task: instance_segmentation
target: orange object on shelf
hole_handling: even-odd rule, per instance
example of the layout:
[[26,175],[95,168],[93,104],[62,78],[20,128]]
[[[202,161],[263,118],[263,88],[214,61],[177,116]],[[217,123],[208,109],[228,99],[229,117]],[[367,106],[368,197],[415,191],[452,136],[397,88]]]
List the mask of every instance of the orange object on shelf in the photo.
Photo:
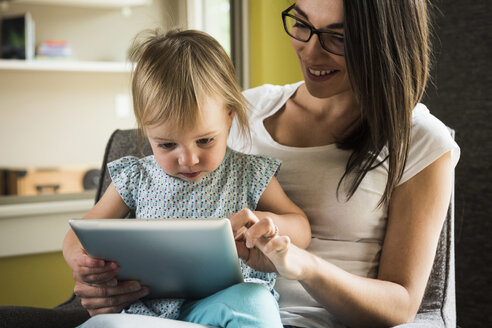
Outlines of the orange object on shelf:
[[25,196],[30,195],[67,193],[77,193],[89,189],[93,189],[97,186],[98,174],[99,170],[85,168],[81,169],[75,168],[32,169],[0,169],[0,195],[21,195]]

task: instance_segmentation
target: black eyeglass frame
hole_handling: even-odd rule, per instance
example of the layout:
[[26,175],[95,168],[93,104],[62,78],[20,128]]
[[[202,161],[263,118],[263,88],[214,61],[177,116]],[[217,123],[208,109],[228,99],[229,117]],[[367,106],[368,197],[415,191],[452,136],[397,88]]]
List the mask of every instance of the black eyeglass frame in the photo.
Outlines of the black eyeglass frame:
[[[327,48],[324,44],[320,35],[322,33],[330,34],[344,38],[343,34],[331,31],[319,30],[313,27],[308,23],[298,17],[289,14],[289,11],[293,9],[295,5],[295,3],[282,12],[282,19],[285,32],[291,37],[299,41],[307,43],[315,33],[318,37],[318,39],[323,49],[335,55],[340,56],[345,56],[345,51],[341,54]],[[300,39],[290,34],[286,25],[286,16],[287,16],[301,22],[305,25],[310,29],[310,33],[309,37],[305,40]]]

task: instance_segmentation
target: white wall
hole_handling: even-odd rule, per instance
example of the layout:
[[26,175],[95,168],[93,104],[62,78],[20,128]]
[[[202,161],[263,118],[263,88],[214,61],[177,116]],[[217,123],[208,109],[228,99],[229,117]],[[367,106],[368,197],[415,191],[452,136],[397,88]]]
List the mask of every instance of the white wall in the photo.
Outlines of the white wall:
[[122,93],[129,94],[129,73],[63,72],[11,71],[0,71],[0,166],[29,167],[63,166],[70,165],[100,165],[102,158],[105,144],[111,132],[117,128],[135,128],[133,113],[127,118],[118,118],[115,113],[115,95]]
[[[119,94],[130,94],[129,73],[71,72],[0,70],[0,167],[11,167],[100,166],[106,142],[112,131],[117,128],[123,129],[135,127],[133,114],[123,118],[116,116],[115,105],[115,97]],[[11,4],[9,11],[2,14],[9,15],[26,11],[31,13],[36,25],[36,39],[38,43],[45,39],[67,39],[73,49],[76,59],[87,61],[123,61],[126,57],[126,51],[137,32],[145,28],[154,28],[160,26],[166,29],[186,21],[186,10],[182,8],[185,2],[178,0],[154,0],[151,6],[136,7],[132,9],[132,15],[128,17],[123,16],[120,9],[81,8],[40,5],[19,5]]]

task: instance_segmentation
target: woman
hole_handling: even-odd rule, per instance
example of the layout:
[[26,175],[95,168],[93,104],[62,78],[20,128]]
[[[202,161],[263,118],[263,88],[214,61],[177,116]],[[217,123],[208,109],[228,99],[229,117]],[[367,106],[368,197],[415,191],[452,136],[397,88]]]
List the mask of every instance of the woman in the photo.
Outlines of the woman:
[[[304,210],[310,219],[314,239],[306,252],[291,245],[286,237],[276,237],[264,250],[284,280],[278,283],[283,323],[301,327],[326,327],[333,323],[330,316],[349,326],[392,326],[413,320],[421,302],[432,265],[437,243],[450,199],[452,170],[459,157],[459,150],[443,124],[430,114],[423,104],[417,104],[423,94],[428,74],[429,52],[426,2],[422,0],[385,1],[300,0],[283,13],[285,29],[297,54],[305,82],[286,86],[265,86],[244,92],[254,108],[250,124],[253,136],[252,153],[267,153],[284,161],[278,179],[292,200]],[[259,225],[249,230],[250,245],[264,233]]]
[[[261,220],[247,231],[244,247],[239,247],[240,255],[252,266],[260,270],[273,269],[272,262],[282,278],[277,285],[284,325],[303,327],[334,327],[341,324],[352,326],[391,326],[412,321],[419,308],[432,265],[437,243],[450,199],[452,171],[459,158],[459,150],[442,123],[430,114],[424,105],[418,104],[423,94],[428,76],[430,52],[426,0],[378,1],[300,0],[283,13],[284,25],[298,58],[305,82],[284,86],[265,86],[246,91],[245,95],[252,104],[250,124],[253,135],[250,153],[267,153],[284,161],[278,179],[292,200],[304,210],[310,219],[313,237],[310,247],[305,251],[293,246],[286,236],[278,236],[268,241],[260,236],[270,236],[272,228],[268,221]],[[90,287],[77,282],[75,290],[92,314],[118,311],[142,294],[138,285],[114,287]],[[244,150],[247,142],[236,142],[234,147]]]

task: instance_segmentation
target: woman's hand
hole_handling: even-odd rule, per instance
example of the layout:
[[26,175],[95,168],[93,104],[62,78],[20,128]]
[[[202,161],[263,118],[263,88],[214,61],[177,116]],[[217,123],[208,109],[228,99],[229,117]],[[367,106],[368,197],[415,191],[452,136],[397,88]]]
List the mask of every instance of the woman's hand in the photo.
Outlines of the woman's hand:
[[142,287],[138,281],[118,281],[117,286],[109,287],[105,285],[90,285],[77,281],[76,282],[74,289],[75,294],[80,297],[82,306],[88,311],[91,316],[107,313],[116,313],[120,312],[125,308],[144,296],[148,295],[149,291],[147,287]]
[[274,265],[279,275],[283,276],[284,278],[294,280],[302,280],[307,278],[304,268],[308,259],[312,257],[310,253],[292,244],[288,236],[276,236],[271,239],[266,241],[265,238],[259,238],[255,246],[263,252]]
[[282,236],[278,235],[278,229],[270,218],[263,218],[249,228],[245,233],[245,244],[250,251],[249,256],[249,261],[253,264],[252,267],[256,268],[254,265],[267,262],[265,257],[274,265],[277,272],[285,278],[295,280],[301,280],[306,278],[304,267],[307,260],[311,258],[311,254],[299,248],[292,244],[289,236]]
[[119,267],[116,262],[92,258],[80,247],[74,247],[67,257],[67,262],[72,269],[75,282],[74,293],[80,297],[82,306],[88,311],[91,316],[104,313],[114,313],[119,312],[126,307],[142,297],[148,294],[148,288],[142,287],[138,281],[117,281],[116,276],[119,271]]
[[76,247],[66,256],[67,262],[72,269],[75,282],[74,293],[80,297],[82,306],[88,311],[91,316],[104,313],[114,313],[119,312],[126,307],[142,297],[148,294],[148,288],[142,287],[138,281],[117,281],[116,276],[119,271],[119,267],[116,262],[92,258],[80,247]]
[[258,218],[254,213],[249,210],[243,210],[230,217],[232,226],[235,233],[236,245],[239,257],[249,266],[257,270],[264,272],[276,272],[288,279],[302,279],[304,276],[303,264],[310,254],[292,244],[289,236],[279,236],[277,227],[272,219],[268,217]]
[[244,239],[240,240],[236,240],[236,247],[238,252],[238,256],[242,259],[244,263],[253,268],[259,271],[266,272],[276,272],[275,266],[265,254],[259,249],[255,247],[251,248],[246,247],[245,240]]
[[120,269],[116,262],[92,258],[81,248],[80,248],[72,252],[71,256],[71,260],[69,264],[73,271],[73,276],[75,281],[90,285],[98,286],[105,285],[103,286],[113,287],[117,285],[116,275],[117,275]]
[[253,211],[248,209],[244,209],[232,215],[228,219],[230,220],[234,236],[239,257],[249,266],[257,270],[264,272],[274,272],[275,268],[269,259],[259,250],[255,248],[247,248],[246,243],[245,234],[251,226],[255,225],[260,221]]

